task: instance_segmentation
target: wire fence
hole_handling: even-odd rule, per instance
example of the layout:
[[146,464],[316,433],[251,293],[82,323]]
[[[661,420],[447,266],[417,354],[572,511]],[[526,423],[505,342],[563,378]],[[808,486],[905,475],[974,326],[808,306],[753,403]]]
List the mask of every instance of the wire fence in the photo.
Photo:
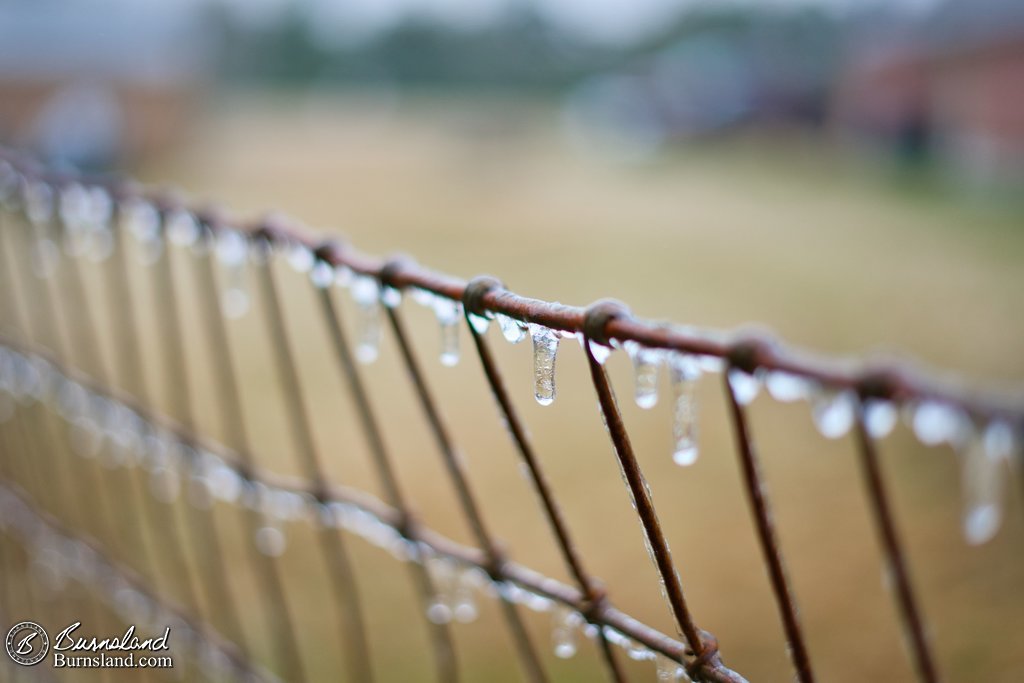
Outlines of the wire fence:
[[[375,678],[350,538],[360,536],[406,563],[432,650],[436,679],[450,682],[460,676],[451,623],[473,617],[477,594],[496,599],[524,679],[541,682],[552,677],[524,620],[524,610],[553,612],[556,655],[574,653],[579,633],[596,644],[608,680],[626,681],[628,660],[653,660],[658,680],[741,681],[687,601],[683,582],[603,363],[614,348],[628,353],[635,367],[637,404],[648,407],[656,400],[659,369],[667,366],[672,385],[674,460],[684,466],[697,458],[695,380],[720,372],[746,497],[797,681],[816,681],[794,590],[787,573],[746,408],[763,386],[777,402],[807,400],[823,436],[854,439],[895,603],[919,680],[940,681],[875,445],[903,416],[923,444],[951,443],[963,451],[966,540],[979,544],[998,531],[1008,468],[1019,464],[1024,405],[1018,398],[978,392],[899,365],[854,365],[799,353],[764,335],[727,335],[638,320],[623,304],[606,299],[583,309],[521,297],[488,276],[465,281],[424,269],[405,257],[380,262],[336,241],[321,241],[277,216],[249,227],[134,184],[53,173],[10,151],[0,156],[0,285],[3,327],[0,336],[0,531],[26,548],[38,584],[63,586],[72,578],[86,586],[82,620],[171,625],[178,639],[176,675],[214,680],[314,680],[299,641],[290,578],[281,568],[282,519],[308,521],[332,588],[329,598],[345,668],[332,677],[364,682]],[[503,376],[487,334],[492,322],[509,342],[532,341],[536,401],[554,401],[556,352],[563,338],[580,339],[594,392],[675,629],[665,634],[618,609],[573,542],[572,531]],[[443,364],[458,359],[459,329],[467,327],[484,377],[555,539],[570,582],[561,582],[507,556],[487,519],[504,513],[476,493],[403,316],[406,298],[433,309],[441,328]],[[401,362],[471,533],[472,544],[460,544],[425,525],[412,510],[360,364],[374,360],[385,332],[397,343]],[[343,378],[370,454],[381,498],[331,480],[296,361],[306,331],[288,323],[289,301],[272,266],[279,259],[308,274],[333,356],[328,372]],[[255,278],[282,411],[301,476],[287,476],[260,465],[253,456],[253,430],[244,413],[237,351],[229,341],[226,320],[246,308],[245,273]],[[222,527],[209,521],[214,502],[235,504],[250,542],[244,544],[273,650],[268,654],[247,640]],[[200,428],[185,350],[200,345],[210,357],[212,400],[223,437],[219,443]],[[15,580],[17,557],[5,543],[0,568],[1,603],[46,607],[44,588]],[[159,397],[144,368],[145,339],[153,339],[167,381]],[[84,284],[82,263],[97,263],[104,279],[99,291]],[[136,259],[146,263],[148,302],[130,271]],[[183,323],[184,302],[200,311],[198,330]],[[53,671],[13,667],[18,675],[51,676]],[[157,330],[145,331],[144,311],[152,311]],[[348,289],[352,305],[339,306],[339,291]],[[187,495],[181,514],[167,504]],[[107,335],[97,310],[109,310]]]

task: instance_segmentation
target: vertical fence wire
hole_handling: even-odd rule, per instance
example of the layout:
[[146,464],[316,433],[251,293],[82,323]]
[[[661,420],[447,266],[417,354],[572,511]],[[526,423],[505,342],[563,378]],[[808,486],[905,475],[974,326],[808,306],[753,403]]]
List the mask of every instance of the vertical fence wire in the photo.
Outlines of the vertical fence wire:
[[[214,375],[213,380],[217,408],[224,429],[226,445],[237,452],[246,468],[251,469],[254,465],[249,434],[242,407],[242,399],[227,331],[220,308],[213,250],[216,244],[207,220],[203,221],[202,239],[204,255],[194,258],[193,273],[197,283],[206,342],[209,347]],[[248,493],[252,503],[239,511],[248,541],[245,545],[262,594],[265,598],[264,617],[283,677],[287,680],[302,683],[306,678],[295,627],[277,560],[262,553],[253,541],[262,525],[259,511],[262,504],[260,489],[250,485]]]
[[936,683],[940,678],[928,642],[923,619],[914,593],[905,555],[897,530],[878,456],[876,444],[868,432],[865,422],[863,401],[857,401],[854,427],[859,459],[870,506],[883,552],[887,570],[892,579],[894,595],[901,618],[901,623],[910,648],[917,673],[922,683]]
[[[399,312],[394,307],[385,307],[388,320],[400,350],[402,360],[421,408],[428,422],[464,515],[488,562],[488,570],[492,577],[499,578],[504,558],[486,527],[478,504],[471,490],[459,455],[444,423],[415,356]],[[501,602],[504,616],[512,637],[515,649],[526,676],[536,683],[547,680],[546,675],[515,605],[504,598]],[[386,273],[381,279],[383,286],[391,286],[390,276]],[[394,267],[401,267],[400,262],[395,261]]]
[[[387,502],[397,510],[401,516],[399,532],[408,540],[415,522],[399,483],[391,457],[385,443],[383,434],[343,328],[339,308],[332,299],[330,287],[318,288],[318,298],[332,348],[347,388],[355,406],[363,433],[369,447],[372,461]],[[433,622],[427,618],[426,606],[435,596],[436,588],[424,563],[410,563],[409,568],[412,582],[422,603],[421,613],[429,631],[439,681],[457,681],[458,673],[455,651],[450,630],[447,624]],[[324,249],[336,248],[328,243]]]
[[[260,234],[257,238],[256,248],[261,250],[263,262],[257,269],[264,310],[264,318],[271,343],[294,449],[319,500],[323,500],[326,492],[326,482],[288,335],[273,271],[274,245],[267,236]],[[342,629],[341,645],[347,656],[346,662],[352,681],[372,681],[370,650],[354,570],[341,532],[322,524],[318,534],[320,548],[334,593],[334,599]]]

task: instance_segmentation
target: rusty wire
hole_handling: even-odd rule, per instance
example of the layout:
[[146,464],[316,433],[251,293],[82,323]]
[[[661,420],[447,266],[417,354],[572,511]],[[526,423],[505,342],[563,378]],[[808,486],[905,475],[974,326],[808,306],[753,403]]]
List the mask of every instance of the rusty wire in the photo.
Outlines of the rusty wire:
[[[615,609],[599,581],[585,569],[536,452],[513,405],[486,339],[469,325],[482,370],[543,509],[574,585],[560,583],[506,557],[485,523],[483,508],[472,490],[449,429],[418,364],[412,339],[395,307],[384,308],[414,394],[425,415],[464,516],[472,530],[475,546],[460,545],[421,524],[413,515],[397,481],[393,463],[329,291],[320,292],[321,311],[340,372],[347,382],[386,500],[328,481],[314,442],[280,298],[270,268],[261,268],[260,287],[290,431],[305,476],[298,480],[262,470],[253,460],[244,419],[237,408],[239,389],[229,345],[212,295],[216,285],[210,265],[199,264],[194,276],[202,288],[207,343],[219,362],[215,383],[229,444],[215,444],[196,431],[190,408],[175,283],[168,254],[156,270],[158,294],[163,295],[165,364],[176,381],[171,385],[173,418],[155,413],[141,375],[137,333],[123,260],[111,274],[109,293],[126,329],[118,355],[129,395],[113,389],[99,352],[88,306],[79,290],[67,321],[50,312],[41,317],[49,329],[32,333],[26,314],[22,340],[0,335],[0,344],[30,356],[44,358],[63,375],[135,410],[154,429],[171,434],[183,448],[202,448],[219,453],[255,492],[261,484],[305,495],[321,506],[342,502],[372,515],[419,549],[415,558],[422,562],[427,551],[481,569],[498,585],[515,585],[576,610],[596,629],[604,665],[611,681],[626,680],[608,639],[609,628],[680,664],[694,680],[737,683],[744,678],[724,665],[715,636],[700,627],[684,596],[683,584],[617,405],[612,384],[591,346],[634,342],[649,347],[723,359],[727,368],[725,388],[745,489],[797,678],[803,683],[815,681],[792,587],[788,581],[751,432],[744,410],[728,381],[728,372],[779,371],[802,377],[830,390],[854,392],[858,398],[854,429],[869,501],[884,554],[894,578],[894,592],[920,680],[931,683],[939,679],[871,435],[864,425],[863,401],[885,399],[901,404],[932,400],[957,408],[976,421],[1000,419],[1019,429],[1024,425],[1024,403],[1019,398],[974,391],[903,364],[851,364],[794,350],[762,334],[726,335],[639,320],[618,302],[602,301],[584,309],[519,296],[493,278],[480,277],[470,282],[429,270],[407,259],[378,260],[336,241],[323,241],[278,216],[247,227],[216,212],[190,209],[171,195],[150,192],[133,184],[54,174],[11,152],[2,152],[0,160],[21,178],[59,189],[74,181],[102,185],[118,203],[137,198],[159,207],[162,228],[171,211],[193,211],[208,242],[224,230],[241,230],[255,247],[269,255],[276,248],[304,246],[324,264],[374,278],[382,287],[424,290],[462,304],[465,316],[504,314],[516,320],[582,336],[594,391],[630,496],[665,592],[681,642]],[[191,552],[204,559],[207,608],[201,611],[194,578],[185,570],[186,603],[197,629],[225,632],[243,661],[247,656],[234,608],[227,599],[217,533],[196,517]],[[358,588],[341,534],[324,527],[318,539],[334,587],[349,674],[356,681],[372,677]],[[282,578],[274,560],[255,556],[268,600],[267,619],[278,626],[278,663],[289,680],[305,680]],[[503,614],[525,677],[536,682],[547,678],[514,602],[502,593]],[[429,624],[439,679],[455,680],[455,651],[446,625]],[[84,330],[85,372],[75,369],[65,350],[71,329]],[[411,577],[421,600],[427,601],[435,589],[424,564],[413,563]],[[58,438],[50,428],[20,430],[22,446],[38,453],[47,448],[32,441]],[[184,567],[184,539],[177,539],[171,552]],[[12,310],[29,305],[24,295],[4,304]],[[47,352],[39,337],[60,341]],[[2,475],[8,479],[20,477],[6,464]],[[43,299],[52,308],[57,298],[52,292]],[[22,273],[11,280],[32,280]],[[19,492],[25,505],[36,505]]]

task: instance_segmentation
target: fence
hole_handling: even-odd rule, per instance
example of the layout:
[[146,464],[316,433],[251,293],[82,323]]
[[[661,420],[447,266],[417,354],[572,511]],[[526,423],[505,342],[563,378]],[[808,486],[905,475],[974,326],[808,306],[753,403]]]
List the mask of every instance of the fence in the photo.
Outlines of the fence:
[[[654,660],[658,680],[743,681],[725,662],[714,635],[702,629],[686,598],[679,573],[603,363],[614,348],[627,351],[635,367],[637,404],[649,407],[657,398],[658,368],[667,367],[671,378],[675,461],[684,466],[697,459],[695,381],[702,375],[721,373],[749,510],[797,680],[816,680],[794,593],[787,575],[746,407],[763,386],[776,401],[808,400],[822,435],[855,440],[870,506],[915,669],[921,681],[940,680],[896,524],[875,444],[904,417],[923,444],[950,443],[963,450],[966,540],[976,544],[992,537],[999,525],[1006,467],[1019,452],[1024,406],[1018,401],[968,390],[899,365],[856,367],[799,353],[763,335],[726,335],[637,320],[623,304],[606,299],[583,309],[520,297],[489,276],[464,282],[401,258],[380,262],[336,241],[321,242],[278,217],[244,228],[215,211],[191,209],[175,198],[127,183],[52,173],[11,152],[0,159],[0,287],[4,326],[0,342],[0,508],[4,534],[27,548],[37,581],[61,587],[73,578],[86,586],[82,621],[170,625],[177,638],[178,674],[219,679],[311,681],[289,601],[290,580],[278,563],[286,541],[278,525],[281,519],[303,519],[314,529],[320,559],[331,580],[330,608],[335,617],[348,680],[374,678],[349,536],[360,536],[408,563],[440,681],[459,677],[451,624],[474,616],[477,593],[497,599],[522,675],[535,682],[550,676],[523,620],[523,610],[553,611],[556,655],[575,653],[578,632],[595,643],[609,679],[626,680],[625,660]],[[576,337],[582,344],[600,411],[676,630],[664,633],[617,609],[581,554],[494,355],[487,333],[493,321],[508,342],[532,341],[535,397],[542,405],[554,401],[556,352],[562,339]],[[552,532],[571,582],[562,583],[506,556],[486,517],[503,514],[476,495],[402,315],[405,298],[433,309],[441,326],[442,364],[458,360],[459,327],[466,322],[482,372]],[[343,376],[370,452],[382,499],[330,480],[317,442],[295,355],[306,331],[287,324],[288,307],[273,266],[279,259],[308,274],[334,357],[324,372]],[[411,508],[360,364],[374,360],[385,329],[395,338],[410,386],[427,422],[474,543],[459,544],[421,523]],[[225,319],[240,314],[249,303],[240,281],[250,269],[256,280],[283,413],[301,476],[284,476],[254,461],[251,428],[242,408],[237,352],[229,342]],[[244,543],[274,650],[266,657],[245,636],[222,530],[208,520],[215,501],[237,505],[251,543]],[[201,432],[189,386],[186,347],[205,348],[223,444]],[[142,314],[149,306],[156,310],[154,339],[167,382],[160,397],[146,376]],[[81,263],[99,263],[110,331],[106,353],[95,291],[84,285]],[[0,580],[2,604],[46,605],[41,587]],[[356,337],[351,340],[336,295],[343,288],[350,292]],[[153,300],[143,303],[130,264],[141,259]],[[183,297],[201,313],[199,330],[184,325]],[[13,578],[17,557],[5,547],[0,573]],[[189,502],[179,516],[168,504],[183,491]]]

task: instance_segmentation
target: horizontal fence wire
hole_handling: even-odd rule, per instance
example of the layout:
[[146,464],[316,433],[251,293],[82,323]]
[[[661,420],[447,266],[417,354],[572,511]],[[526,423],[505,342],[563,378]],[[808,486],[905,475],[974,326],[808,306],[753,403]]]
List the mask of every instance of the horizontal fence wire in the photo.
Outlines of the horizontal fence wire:
[[[995,532],[1000,469],[1019,451],[1024,423],[1023,397],[978,390],[903,363],[852,363],[797,351],[763,333],[723,333],[640,320],[619,302],[604,300],[582,309],[520,296],[489,276],[466,281],[424,268],[406,257],[380,261],[336,240],[324,240],[278,215],[248,225],[130,182],[53,172],[14,152],[0,154],[0,231],[6,331],[0,334],[0,381],[20,405],[39,405],[3,429],[0,504],[5,530],[31,545],[41,533],[67,564],[87,554],[95,593],[116,584],[130,590],[211,645],[193,663],[218,661],[217,670],[247,679],[310,680],[296,637],[292,587],[276,558],[281,540],[266,520],[268,507],[285,507],[315,525],[349,680],[374,680],[365,611],[345,534],[361,536],[407,562],[431,644],[438,680],[455,680],[460,674],[450,629],[452,581],[496,597],[523,677],[534,682],[551,678],[523,621],[522,610],[556,610],[564,633],[579,629],[596,642],[609,680],[627,680],[621,657],[655,660],[659,680],[744,681],[725,664],[716,637],[698,625],[603,363],[611,348],[627,349],[641,378],[667,364],[675,393],[676,460],[692,458],[692,382],[702,372],[721,370],[743,485],[797,681],[816,680],[746,409],[762,383],[776,399],[813,398],[816,421],[825,435],[853,432],[870,507],[918,679],[929,683],[941,680],[875,447],[903,410],[921,441],[962,445],[976,500],[965,523],[968,540],[980,542]],[[554,355],[561,337],[577,336],[583,346],[602,418],[677,630],[673,637],[618,610],[571,540],[573,535],[483,332],[491,319],[511,341],[533,337],[537,401],[553,400]],[[489,508],[473,489],[442,409],[422,370],[399,306],[402,292],[427,301],[437,312],[446,340],[465,322],[482,370],[572,581],[565,584],[506,557],[486,518],[503,512]],[[384,499],[329,480],[317,447],[293,346],[304,338],[285,321],[289,302],[279,290],[269,263],[285,252],[306,261],[339,374],[352,400]],[[384,328],[396,340],[411,392],[425,418],[475,545],[459,544],[418,521],[398,481],[396,464],[358,364],[374,354]],[[302,477],[284,477],[257,465],[240,399],[238,362],[227,339],[213,259],[227,248],[242,262],[254,259],[281,404]],[[231,595],[221,533],[199,505],[183,513],[146,501],[143,472],[147,467],[155,477],[221,482],[201,495],[239,502],[241,523],[256,543],[250,545],[266,623],[274,637],[274,675],[257,666]],[[56,446],[68,440],[67,427],[130,425],[129,470],[113,484],[88,467],[90,496],[84,498],[80,483],[64,476]],[[143,378],[137,294],[126,269],[129,232],[151,256],[150,280],[159,321],[158,350],[170,381],[164,398],[171,417],[154,409],[154,393]],[[58,275],[37,275],[61,258],[56,244],[88,240],[102,254],[109,307],[117,321],[114,368],[105,367],[94,311],[74,257]],[[225,444],[198,432],[188,379],[186,344],[201,344],[216,361],[213,383]],[[191,246],[191,275],[203,321],[197,339],[182,328],[180,271],[172,266],[171,244]],[[96,537],[111,538],[118,505],[141,511],[149,527],[164,530],[169,540],[159,549],[140,534],[114,548],[99,547]],[[350,285],[361,330],[355,344],[348,338],[330,287],[343,279]],[[76,529],[62,523],[93,504],[95,527]],[[142,566],[125,567],[113,555]]]

